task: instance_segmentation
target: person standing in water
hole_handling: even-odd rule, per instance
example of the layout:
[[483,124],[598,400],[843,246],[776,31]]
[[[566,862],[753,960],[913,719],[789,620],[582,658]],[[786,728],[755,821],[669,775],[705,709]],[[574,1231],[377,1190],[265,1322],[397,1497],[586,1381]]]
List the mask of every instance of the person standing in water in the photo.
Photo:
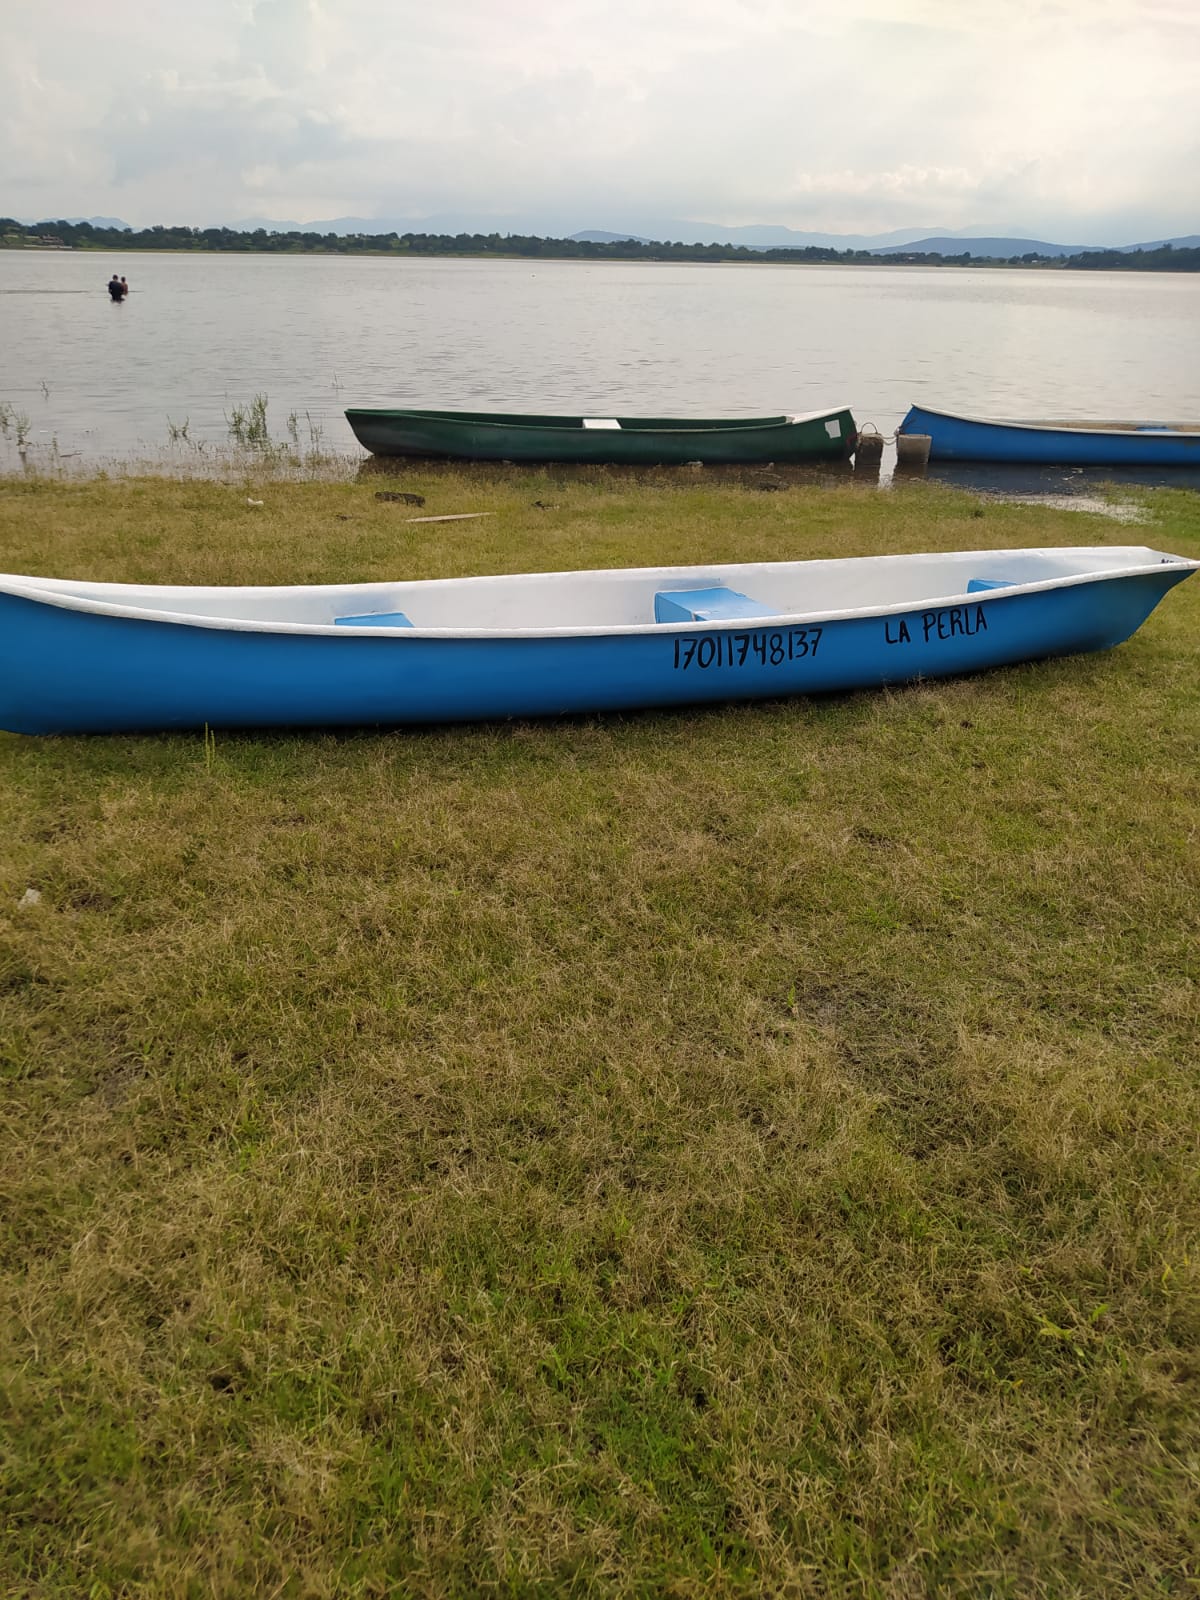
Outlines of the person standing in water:
[[127,290],[122,280],[114,273],[107,286],[111,299],[116,302],[122,300]]
[[129,286],[125,277],[122,274],[120,280],[122,291],[122,299],[129,293]]

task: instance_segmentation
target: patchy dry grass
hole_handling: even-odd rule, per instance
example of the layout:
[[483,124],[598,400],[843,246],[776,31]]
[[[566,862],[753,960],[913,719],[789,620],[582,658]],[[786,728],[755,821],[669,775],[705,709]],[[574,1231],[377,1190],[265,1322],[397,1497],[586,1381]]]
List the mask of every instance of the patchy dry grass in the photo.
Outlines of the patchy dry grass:
[[[1186,584],[1117,652],[896,692],[675,713],[392,733],[26,740],[0,735],[0,1586],[15,1596],[428,1595],[1150,1596],[1195,1594],[1200,1455],[1198,837],[1200,583]],[[441,472],[406,477],[424,511],[374,501],[375,479],[349,485],[0,482],[0,567],[103,578],[200,582],[309,581],[925,548],[1126,541],[1110,521],[911,487],[881,496],[838,485],[766,494],[733,483]],[[1178,553],[1200,553],[1197,498],[1156,495],[1142,539]],[[479,522],[413,526],[406,515],[492,510]]]

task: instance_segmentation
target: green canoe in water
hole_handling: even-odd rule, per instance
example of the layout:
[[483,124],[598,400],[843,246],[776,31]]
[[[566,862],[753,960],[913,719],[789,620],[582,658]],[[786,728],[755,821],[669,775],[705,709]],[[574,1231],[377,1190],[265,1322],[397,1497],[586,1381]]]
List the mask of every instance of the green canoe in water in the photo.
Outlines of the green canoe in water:
[[428,410],[351,408],[345,414],[360,444],[377,456],[447,457],[465,460],[648,465],[782,463],[813,462],[848,458],[856,446],[856,425],[848,408],[800,415],[739,419],[572,417]]

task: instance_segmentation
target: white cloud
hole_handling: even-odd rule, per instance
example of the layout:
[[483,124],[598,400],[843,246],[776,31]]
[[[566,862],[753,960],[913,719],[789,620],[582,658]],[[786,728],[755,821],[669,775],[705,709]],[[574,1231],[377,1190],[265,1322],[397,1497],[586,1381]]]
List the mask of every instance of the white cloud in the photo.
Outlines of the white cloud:
[[0,64],[0,126],[10,155],[0,209],[28,215],[112,211],[137,222],[230,220],[249,211],[306,220],[327,215],[552,214],[599,226],[632,225],[646,215],[868,231],[903,226],[1020,225],[1043,235],[1114,239],[1200,229],[1195,83],[1200,66],[1200,7],[1188,0],[846,0],[838,8],[805,0],[445,0],[436,8],[411,0],[221,0],[203,7],[167,0],[148,10],[93,13],[76,0],[16,1],[22,19]]

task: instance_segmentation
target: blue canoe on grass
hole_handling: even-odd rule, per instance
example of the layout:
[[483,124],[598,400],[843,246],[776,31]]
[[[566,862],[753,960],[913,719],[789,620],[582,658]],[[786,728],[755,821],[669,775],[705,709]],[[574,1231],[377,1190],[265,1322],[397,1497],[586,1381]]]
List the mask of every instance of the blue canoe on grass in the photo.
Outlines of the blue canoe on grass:
[[1152,422],[1024,421],[962,417],[913,405],[900,425],[900,435],[927,435],[931,441],[929,460],[1095,467],[1200,467],[1200,426]]
[[0,576],[0,727],[24,734],[265,726],[388,725],[581,713],[844,691],[972,672],[1039,658],[1106,649],[1130,637],[1170,589],[1200,563],[1143,547],[1029,549],[445,579],[331,587],[171,588]]

